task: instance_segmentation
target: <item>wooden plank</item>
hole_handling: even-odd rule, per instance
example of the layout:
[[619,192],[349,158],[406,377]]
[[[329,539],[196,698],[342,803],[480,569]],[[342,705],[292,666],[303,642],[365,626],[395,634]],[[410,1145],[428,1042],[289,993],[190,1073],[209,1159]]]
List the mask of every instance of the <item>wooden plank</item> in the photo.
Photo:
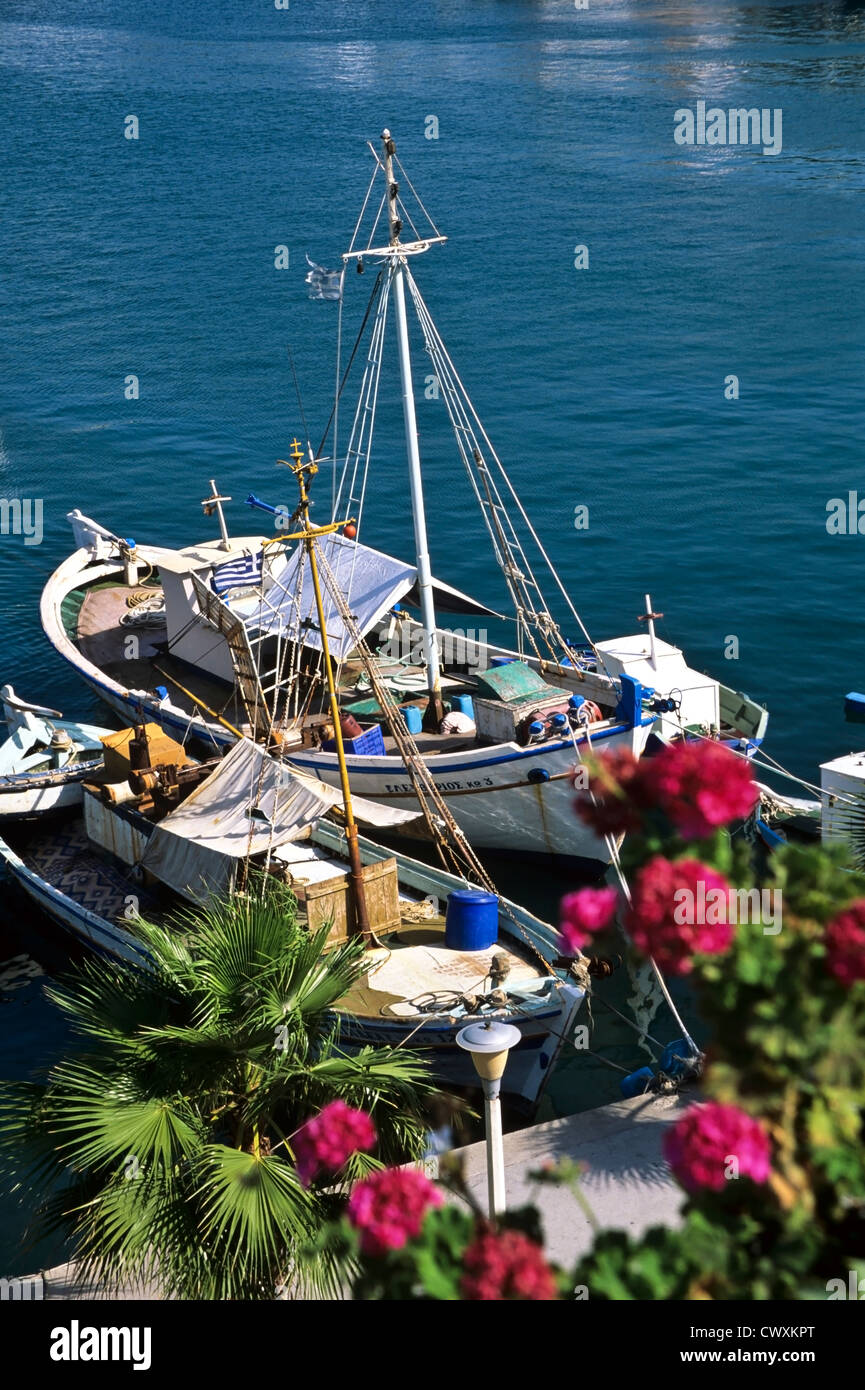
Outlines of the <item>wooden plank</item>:
[[393,857],[376,863],[363,866],[362,873],[368,920],[372,930],[377,932],[395,929],[401,924],[401,918],[397,864]]

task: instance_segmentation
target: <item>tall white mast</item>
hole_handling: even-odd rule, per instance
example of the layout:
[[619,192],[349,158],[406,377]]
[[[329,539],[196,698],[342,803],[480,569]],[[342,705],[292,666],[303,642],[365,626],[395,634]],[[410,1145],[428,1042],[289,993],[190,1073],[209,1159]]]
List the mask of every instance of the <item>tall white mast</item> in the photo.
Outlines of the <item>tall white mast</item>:
[[431,571],[429,555],[411,365],[404,284],[405,258],[398,248],[402,226],[397,207],[398,184],[394,179],[393,169],[394,141],[386,128],[382,133],[391,251],[389,272],[394,293],[395,309],[412,509],[413,513],[418,584],[427,668],[429,699],[424,721],[425,727],[437,730],[443,714],[440,683],[440,670]]

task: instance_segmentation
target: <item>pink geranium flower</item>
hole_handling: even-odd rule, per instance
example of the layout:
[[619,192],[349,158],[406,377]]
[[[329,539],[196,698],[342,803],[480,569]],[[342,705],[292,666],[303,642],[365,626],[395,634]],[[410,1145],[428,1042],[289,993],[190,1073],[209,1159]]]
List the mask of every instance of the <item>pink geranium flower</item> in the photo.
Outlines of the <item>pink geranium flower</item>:
[[675,743],[642,764],[645,790],[684,838],[708,838],[717,828],[749,814],[757,801],[759,793],[749,764],[722,744],[708,741]]
[[308,1121],[294,1136],[292,1141],[299,1180],[306,1186],[322,1173],[330,1176],[338,1172],[354,1152],[368,1152],[375,1146],[377,1135],[372,1119],[365,1111],[352,1108],[338,1098],[325,1106],[318,1115]]
[[566,895],[560,903],[560,931],[564,955],[575,955],[581,952],[590,935],[604,929],[612,920],[616,911],[617,895],[615,888],[608,887],[599,889],[587,888]]
[[554,1276],[539,1246],[522,1233],[514,1230],[487,1231],[477,1236],[465,1252],[463,1258],[465,1273],[461,1281],[461,1293],[466,1300],[506,1300],[549,1301],[558,1298]]
[[825,936],[828,969],[840,983],[849,988],[857,981],[865,978],[865,900],[858,900],[835,917],[827,926]]
[[711,1102],[692,1106],[677,1123],[665,1132],[663,1143],[664,1155],[678,1181],[691,1193],[703,1188],[719,1191],[729,1179],[747,1177],[758,1183],[766,1183],[770,1172],[770,1144],[768,1136],[759,1122],[737,1107]]
[[695,859],[673,861],[657,855],[636,874],[631,903],[625,918],[626,929],[637,948],[654,957],[660,969],[679,975],[690,973],[694,953],[719,954],[727,950],[733,938],[733,926],[728,922],[729,884],[720,874]]
[[591,768],[589,789],[580,791],[574,804],[577,816],[600,836],[618,836],[638,829],[648,802],[645,794],[643,766],[628,749],[623,748],[604,755]]
[[348,1203],[347,1215],[350,1222],[361,1234],[361,1249],[365,1254],[377,1256],[402,1248],[409,1239],[418,1235],[428,1209],[442,1204],[442,1194],[423,1173],[414,1169],[385,1169],[373,1173],[354,1186]]

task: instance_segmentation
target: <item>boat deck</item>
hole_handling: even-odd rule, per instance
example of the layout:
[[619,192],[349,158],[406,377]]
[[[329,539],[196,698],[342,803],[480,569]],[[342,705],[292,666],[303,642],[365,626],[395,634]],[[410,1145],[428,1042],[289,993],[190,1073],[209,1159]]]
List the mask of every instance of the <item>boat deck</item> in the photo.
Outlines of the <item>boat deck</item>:
[[443,918],[408,924],[385,938],[385,944],[368,952],[369,969],[365,979],[342,1000],[341,1007],[362,1016],[410,1019],[419,1016],[415,1001],[431,1002],[431,996],[435,996],[436,1012],[457,1011],[461,995],[485,993],[492,988],[488,978],[493,956],[504,956],[509,966],[507,988],[523,986],[531,989],[543,975],[541,970],[501,941],[486,950],[472,952],[455,950],[445,946]]
[[[167,629],[164,623],[123,626],[120,619],[130,611],[128,600],[133,591],[123,584],[96,585],[87,591],[78,614],[77,643],[83,656],[125,688],[152,690],[160,683],[169,687],[172,704],[192,715],[208,706],[239,727],[247,719],[242,706],[224,683],[179,661],[167,651]],[[426,757],[475,747],[478,741],[473,734],[442,735],[423,732],[413,738]],[[135,659],[126,657],[128,638],[134,635],[138,641],[138,655]],[[389,755],[398,756],[399,750],[392,736],[385,730],[385,748]],[[353,681],[357,675],[350,662],[343,670],[344,680]],[[413,692],[405,692],[403,698],[409,700],[415,697]],[[159,593],[158,588],[152,587],[148,592]]]
[[[536,962],[519,952],[518,943],[503,939],[483,951],[459,951],[445,946],[445,919],[429,901],[406,892],[401,885],[399,895],[401,926],[381,937],[384,944],[367,952],[368,972],[341,1001],[340,1008],[364,1018],[414,1019],[419,1013],[411,1001],[435,994],[442,1009],[458,1008],[460,995],[485,992],[491,987],[487,978],[494,955],[503,956],[508,964],[507,986],[533,988],[546,974]],[[291,869],[293,881],[299,885],[319,884],[349,873],[347,862],[306,841],[294,841],[280,846],[273,855]]]
[[[97,585],[87,591],[78,614],[77,643],[83,656],[125,688],[152,690],[161,683],[169,687],[172,704],[190,714],[205,713],[204,705],[216,710],[230,722],[239,726],[245,718],[242,706],[225,684],[179,661],[167,651],[168,634],[165,623],[125,626],[119,620],[130,611],[128,600],[131,592],[143,592],[120,585]],[[138,659],[127,658],[127,639],[134,635],[138,641]],[[158,588],[154,587],[147,592],[158,593]]]
[[149,919],[162,916],[157,900],[128,874],[104,860],[96,853],[87,837],[82,820],[77,820],[56,829],[50,834],[31,842],[22,854],[23,861],[50,885],[70,898],[78,905],[111,922],[125,921],[129,897],[136,897],[141,914]]

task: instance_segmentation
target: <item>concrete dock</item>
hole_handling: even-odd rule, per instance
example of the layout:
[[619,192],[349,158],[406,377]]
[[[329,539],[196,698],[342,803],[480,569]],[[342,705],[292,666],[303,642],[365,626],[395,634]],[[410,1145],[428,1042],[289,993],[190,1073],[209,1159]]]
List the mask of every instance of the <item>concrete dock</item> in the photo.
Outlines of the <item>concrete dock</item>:
[[[549,1258],[567,1268],[592,1246],[594,1231],[568,1187],[534,1183],[526,1175],[552,1161],[571,1159],[589,1165],[579,1185],[600,1229],[623,1229],[636,1238],[653,1225],[677,1226],[684,1195],[663,1161],[661,1144],[664,1130],[681,1115],[688,1105],[676,1096],[642,1096],[507,1134],[504,1138],[507,1203],[510,1208],[533,1204],[541,1211]],[[462,1156],[467,1185],[478,1205],[485,1211],[487,1202],[486,1145],[482,1142],[454,1151]],[[435,1172],[434,1162],[425,1170]]]

